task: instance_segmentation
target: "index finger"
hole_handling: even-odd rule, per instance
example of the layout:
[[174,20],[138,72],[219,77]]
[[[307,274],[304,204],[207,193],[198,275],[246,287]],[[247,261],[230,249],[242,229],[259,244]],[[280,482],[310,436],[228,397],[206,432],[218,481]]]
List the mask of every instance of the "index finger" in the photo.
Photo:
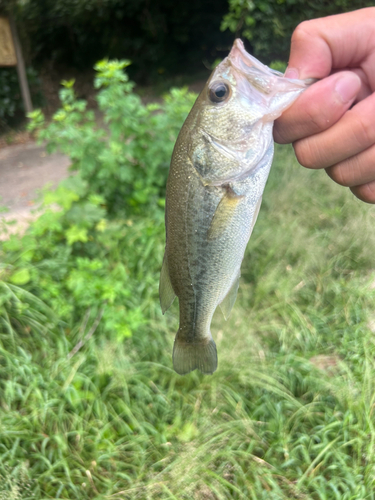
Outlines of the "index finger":
[[[333,69],[360,67],[367,63],[367,59],[375,50],[374,24],[375,20],[375,6],[356,11],[303,22],[297,27],[292,36],[290,58],[286,75],[290,78],[323,78],[329,75]],[[375,72],[371,67],[372,72]]]

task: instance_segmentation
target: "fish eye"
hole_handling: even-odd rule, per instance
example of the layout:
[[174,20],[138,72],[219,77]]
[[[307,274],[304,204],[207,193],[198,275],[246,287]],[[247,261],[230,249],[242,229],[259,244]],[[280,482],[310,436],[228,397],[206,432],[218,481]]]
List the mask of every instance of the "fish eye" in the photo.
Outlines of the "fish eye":
[[231,92],[230,88],[228,84],[223,82],[215,82],[209,89],[209,97],[212,102],[216,103],[220,103],[225,101],[229,99]]

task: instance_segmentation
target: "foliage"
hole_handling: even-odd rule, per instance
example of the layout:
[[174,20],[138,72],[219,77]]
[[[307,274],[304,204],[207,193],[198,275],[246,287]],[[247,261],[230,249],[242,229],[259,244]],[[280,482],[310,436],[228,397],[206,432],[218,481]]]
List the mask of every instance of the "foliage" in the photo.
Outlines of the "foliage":
[[[11,9],[16,18],[31,60],[34,65],[47,62],[51,65],[58,64],[86,68],[99,59],[106,57],[115,58],[130,57],[134,62],[131,70],[138,80],[156,81],[166,75],[195,70],[203,70],[203,63],[208,67],[217,58],[223,59],[233,40],[233,33],[248,39],[256,56],[266,63],[276,60],[287,60],[291,35],[297,24],[304,20],[335,14],[374,5],[373,0],[262,0],[193,0],[182,5],[166,0],[155,2],[142,0],[0,0],[0,7]],[[223,32],[219,31],[220,22]]]
[[[194,372],[182,377],[173,372],[171,358],[173,339],[177,326],[177,304],[163,318],[158,301],[158,277],[163,255],[164,232],[161,183],[165,181],[166,169],[154,167],[149,179],[138,166],[150,153],[140,138],[147,137],[146,127],[158,128],[151,146],[162,167],[171,151],[170,134],[175,134],[194,98],[177,90],[155,109],[140,104],[121,69],[126,63],[101,63],[98,67],[98,99],[106,116],[104,129],[96,123],[83,102],[75,100],[71,83],[66,82],[62,93],[63,106],[46,128],[41,113],[34,112],[33,127],[41,127],[50,147],[72,152],[75,174],[53,192],[45,190],[42,214],[22,237],[12,236],[0,248],[0,498],[94,500],[104,499],[241,500],[335,500],[374,499],[375,438],[373,409],[375,396],[374,299],[374,211],[319,172],[299,168],[290,149],[277,148],[277,156],[264,196],[264,202],[246,253],[239,296],[228,324],[217,311],[212,329],[219,351],[219,370],[211,377]],[[126,180],[110,183],[116,167],[105,159],[114,142],[124,158],[129,151],[138,162],[125,162]],[[151,189],[148,199],[134,202],[134,190]],[[94,148],[102,161],[90,169]],[[139,117],[132,124],[128,114]]]
[[[16,119],[24,112],[19,82],[16,70],[16,68],[0,68],[0,129],[9,124],[14,124]],[[42,106],[43,100],[41,90],[41,85],[36,71],[31,68],[27,68],[26,72],[32,99],[34,106]]]
[[[69,155],[72,160],[72,170],[78,170],[82,179],[88,183],[90,190],[103,196],[106,209],[109,214],[118,214],[124,211],[128,214],[144,213],[158,203],[162,205],[168,168],[174,144],[181,124],[192,106],[196,96],[185,89],[173,89],[165,97],[163,103],[144,105],[138,95],[132,92],[133,85],[123,70],[130,62],[102,61],[96,65],[97,75],[94,86],[99,90],[97,97],[98,106],[103,115],[104,127],[97,126],[95,114],[91,111],[86,111],[86,101],[74,99],[73,81],[63,83],[64,87],[60,94],[63,107],[54,114],[51,124],[39,133],[39,139],[48,142],[48,148],[50,152],[57,149]],[[32,114],[31,130],[44,124],[44,118],[39,110]]]
[[[151,292],[155,295],[155,289],[150,287],[150,279],[158,271],[159,262],[154,256],[154,250],[162,244],[163,238],[161,213],[156,212],[154,220],[142,220],[133,227],[133,220],[119,221],[109,221],[102,206],[103,199],[98,195],[84,195],[87,186],[77,177],[62,186],[53,194],[46,195],[45,203],[57,205],[62,209],[47,208],[22,241],[13,238],[2,246],[8,261],[12,263],[10,281],[25,286],[53,308],[65,324],[65,331],[69,332],[87,315],[86,321],[87,330],[99,315],[101,319],[100,331],[119,340],[140,329],[145,320],[144,311],[140,304],[146,304]],[[136,259],[128,250],[129,245],[137,245],[144,250],[144,260]]]
[[[82,68],[92,67],[95,61],[105,57],[114,58],[130,57],[134,62],[132,69],[138,80],[153,80],[163,78],[168,74],[194,69],[203,70],[202,60],[213,60],[217,54],[221,55],[223,41],[229,44],[231,37],[220,34],[219,28],[221,20],[227,9],[227,0],[207,0],[203,2],[195,0],[179,5],[169,0],[161,0],[154,2],[143,0],[13,0],[13,11],[23,36],[32,61],[38,64],[47,62],[51,65],[60,64]],[[1,0],[7,4],[11,0]]]
[[[161,213],[156,203],[148,216],[121,220],[107,219],[99,194],[85,195],[87,186],[77,175],[53,194],[46,192],[44,201],[55,205],[37,220],[21,240],[14,237],[2,244],[3,282],[31,291],[49,307],[29,303],[28,309],[37,309],[47,316],[51,307],[60,318],[55,324],[52,315],[44,332],[13,321],[11,331],[0,322],[0,475],[6,478],[0,489],[15,491],[20,499],[68,498],[72,499],[280,499],[345,500],[374,499],[374,405],[375,356],[372,325],[374,295],[374,211],[325,177],[323,173],[300,169],[289,150],[277,149],[277,157],[264,197],[264,203],[245,258],[239,297],[229,322],[224,324],[219,310],[214,319],[213,331],[219,352],[219,369],[212,377],[193,373],[182,378],[171,370],[171,351],[177,320],[176,306],[163,319],[158,306],[157,283],[163,248]],[[104,301],[111,307],[122,302],[130,313],[139,307],[146,323],[130,325],[132,337],[105,330],[103,323],[87,338]],[[85,234],[70,229],[75,225],[86,230]]]
[[336,0],[329,2],[322,0],[277,0],[229,0],[229,12],[224,16],[221,26],[221,30],[230,30],[237,37],[243,37],[249,40],[255,56],[260,58],[263,62],[268,63],[274,59],[287,61],[289,53],[290,40],[292,33],[298,24],[305,20],[351,11],[375,4],[372,0]]
[[29,482],[27,476],[27,470],[23,467],[19,467],[12,470],[12,471],[5,467],[5,471],[4,474],[0,474],[0,500],[21,500],[26,497],[31,498],[34,496],[31,490]]
[[[40,110],[33,111],[30,129],[39,131],[39,139],[45,142],[49,151],[59,150],[69,155],[76,175],[66,181],[53,193],[45,191],[42,213],[22,240],[13,238],[2,246],[7,263],[4,267],[4,302],[9,317],[15,300],[7,290],[15,286],[25,286],[29,294],[35,294],[58,314],[57,324],[68,334],[76,335],[78,330],[83,339],[98,327],[100,333],[119,341],[142,329],[148,321],[151,306],[150,297],[155,297],[157,285],[154,279],[159,270],[158,250],[162,251],[164,236],[163,222],[164,193],[169,162],[179,129],[196,97],[185,89],[173,89],[160,104],[144,105],[138,96],[132,92],[133,85],[123,70],[130,62],[102,61],[96,65],[97,75],[95,82],[98,104],[103,113],[102,126],[96,124],[94,112],[86,110],[86,102],[75,98],[72,81],[63,83],[61,94],[62,106],[47,125]],[[143,249],[141,258],[128,250],[134,246]],[[9,320],[10,326],[22,329],[22,321]],[[36,307],[30,309],[36,314]]]

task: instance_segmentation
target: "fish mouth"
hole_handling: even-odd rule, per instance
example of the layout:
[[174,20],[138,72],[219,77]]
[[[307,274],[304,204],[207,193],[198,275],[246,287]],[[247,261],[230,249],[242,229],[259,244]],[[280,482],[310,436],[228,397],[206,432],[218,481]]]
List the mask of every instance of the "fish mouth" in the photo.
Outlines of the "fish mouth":
[[304,89],[313,83],[311,79],[307,80],[291,79],[285,78],[281,72],[272,69],[263,64],[247,52],[241,39],[236,39],[230,52],[227,59],[234,71],[239,73],[248,80],[251,85],[264,95],[273,95],[277,86],[277,92],[285,92],[296,91],[296,88]]
[[228,56],[232,65],[238,69],[244,72],[248,71],[250,68],[254,71],[262,73],[269,76],[270,72],[276,76],[281,77],[284,75],[280,72],[272,69],[268,67],[263,64],[258,60],[247,52],[241,39],[236,39]]

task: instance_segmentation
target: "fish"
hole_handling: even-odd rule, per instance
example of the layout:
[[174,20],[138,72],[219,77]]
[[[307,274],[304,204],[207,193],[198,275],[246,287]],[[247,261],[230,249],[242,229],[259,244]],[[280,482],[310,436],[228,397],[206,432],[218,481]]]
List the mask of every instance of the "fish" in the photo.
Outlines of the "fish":
[[217,368],[217,349],[210,330],[211,321],[218,304],[227,320],[234,305],[239,287],[240,271],[245,250],[258,216],[263,193],[273,160],[274,148],[272,133],[274,120],[279,117],[312,82],[285,78],[283,74],[264,65],[246,51],[242,40],[236,39],[228,56],[214,70],[196,101],[180,131],[173,151],[166,189],[165,223],[166,227],[166,247],[160,276],[159,291],[161,308],[163,315],[177,296],[179,300],[179,326],[173,346],[173,367],[178,374],[183,375],[197,369],[204,374],[213,374]]

